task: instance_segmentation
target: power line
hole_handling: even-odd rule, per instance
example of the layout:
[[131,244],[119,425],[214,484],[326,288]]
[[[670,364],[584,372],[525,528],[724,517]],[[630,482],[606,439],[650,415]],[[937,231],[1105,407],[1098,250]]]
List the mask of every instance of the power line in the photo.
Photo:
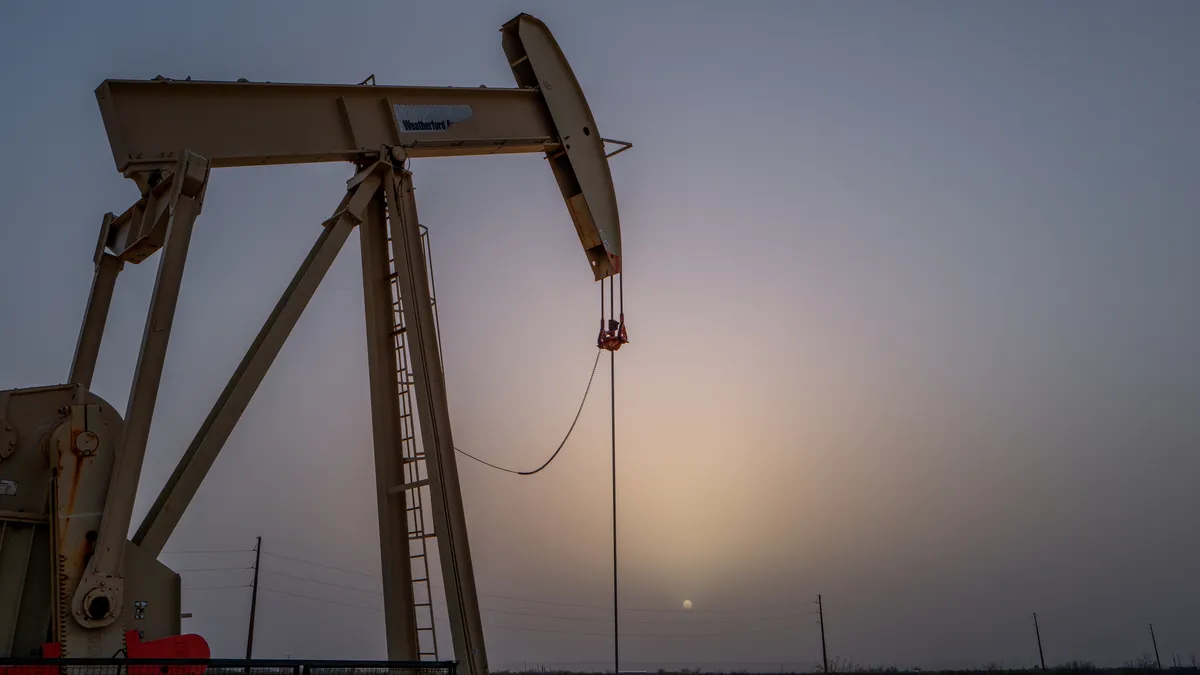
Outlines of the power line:
[[[780,616],[766,616],[747,618],[706,621],[693,621],[689,622],[673,621],[654,621],[623,619],[622,623],[646,625],[669,626],[710,625],[722,625],[748,623],[760,621],[779,621],[810,616],[818,613],[814,611],[797,614]],[[607,624],[612,623],[612,618],[594,618],[530,613],[484,607],[481,611],[510,615],[560,620],[593,622]]]
[[177,573],[192,572],[204,572],[227,571],[232,571],[249,570],[254,569],[251,567],[219,567],[215,568],[199,568],[191,569],[173,570]]
[[520,627],[495,624],[487,624],[487,627],[530,632],[549,633],[576,635],[606,637],[612,637],[612,633],[582,632]]
[[276,589],[263,587],[262,590],[268,592],[285,595],[337,605],[352,607],[379,612],[384,610],[380,608],[356,604],[337,601],[284,591]]
[[[612,605],[601,605],[553,601],[497,594],[479,593],[479,597],[483,597],[529,603],[576,608],[610,610]],[[765,610],[790,608],[797,605],[793,602],[760,606],[713,609],[700,609],[688,612],[692,614],[722,614],[754,612]],[[275,554],[264,550],[263,555],[335,571],[348,573],[378,581],[378,576],[360,571],[343,568],[294,557]],[[272,574],[305,580],[320,584],[378,594],[383,594],[378,591],[334,584],[296,575],[264,570],[263,574]],[[638,608],[620,607],[621,612],[682,614],[681,610],[676,608]],[[434,589],[444,591],[444,587],[433,585]]]
[[263,574],[299,580],[331,587],[369,593],[382,596],[383,592],[370,589],[365,589],[328,582],[326,582],[306,577],[267,570],[263,570]]
[[254,552],[254,549],[230,549],[220,550],[215,549],[211,550],[195,550],[173,551],[163,551],[161,555],[203,554],[239,553],[246,552]]
[[357,571],[301,559],[263,551],[263,555],[276,558],[310,565],[327,569],[353,574],[373,579],[378,578],[373,575]]
[[[485,597],[531,603],[568,607],[609,610],[611,606],[594,605],[523,598],[512,596],[479,593],[480,597]],[[695,614],[706,614],[747,612],[794,607],[797,603],[787,603],[753,607],[701,610],[689,612]],[[619,611],[624,612],[659,613],[682,614],[681,610],[677,609],[653,608],[623,608]]]
[[[644,638],[654,638],[663,637],[674,638],[679,637],[690,638],[753,634],[763,631],[759,629],[748,631],[727,631],[700,633],[621,633],[622,636]],[[272,588],[262,587],[263,591],[331,604],[379,612],[381,608],[326,599],[308,595],[284,591]],[[553,633],[592,636],[611,637],[612,633],[603,633],[542,628],[521,627],[497,624],[487,624],[488,627],[531,632]],[[526,615],[542,618],[555,618],[536,615]]]
[[[762,629],[748,631],[725,631],[702,633],[635,633],[623,632],[619,634],[623,637],[648,638],[695,638],[745,635],[763,632]],[[612,637],[613,633],[607,632],[603,633],[594,632],[522,627],[497,624],[486,624],[487,627],[521,631],[562,634],[586,636]]]
[[[608,610],[609,606],[590,605],[560,602],[531,599],[500,595],[495,595],[483,593],[479,593],[480,597],[485,597],[538,604],[591,609],[599,609]],[[621,610],[624,611],[637,611],[635,610]]]
[[[498,594],[479,593],[480,597],[543,605],[608,611],[612,605],[601,605],[553,601]],[[750,607],[693,610],[690,614],[732,614],[791,608],[797,605],[793,602]],[[359,571],[334,566],[299,558],[272,553],[264,550],[263,555],[330,570],[352,574],[375,580],[379,580],[377,576]],[[270,574],[309,582],[331,587],[356,591],[378,595],[383,595],[380,591],[323,581],[309,577],[268,570],[263,570],[263,574]],[[816,611],[804,613],[781,616],[735,618],[693,622],[699,624],[743,623],[751,621],[797,617],[816,614]],[[679,616],[683,613],[678,608],[638,608],[620,607],[619,612],[630,613],[669,614]],[[622,618],[622,622],[665,625],[667,622],[643,621]],[[540,616],[573,620],[581,617],[567,617],[537,614],[532,616]],[[490,609],[489,611],[521,614],[510,610]],[[438,586],[432,586],[437,590],[445,590]],[[228,568],[233,569],[252,569],[250,568]],[[584,619],[590,621],[595,619]]]
[[456,447],[455,451],[479,463],[499,471],[516,475],[527,476],[536,474],[548,467],[561,451],[570,437],[580,417],[590,391],[602,352],[598,349],[589,380],[579,407],[569,428],[560,444],[547,460],[537,468],[529,471],[521,471],[502,467],[482,459]]
[[547,619],[567,620],[593,622],[603,623],[607,624],[613,621],[609,618],[601,619],[578,617],[570,617],[554,615],[546,615],[488,608],[481,608],[482,611],[510,615],[531,617]]
[[650,621],[622,619],[622,623],[635,624],[668,626],[693,625],[721,625],[751,623],[761,621],[782,621],[790,619],[796,619],[814,615],[817,612],[802,612],[804,613],[732,619],[726,619],[707,621]]

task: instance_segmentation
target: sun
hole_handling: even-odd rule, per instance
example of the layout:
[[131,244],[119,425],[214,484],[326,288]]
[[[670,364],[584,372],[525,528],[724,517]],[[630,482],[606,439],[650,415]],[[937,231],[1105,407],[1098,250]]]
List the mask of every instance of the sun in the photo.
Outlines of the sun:
[[693,607],[693,604],[691,600],[684,600],[682,605],[684,610],[691,611]]

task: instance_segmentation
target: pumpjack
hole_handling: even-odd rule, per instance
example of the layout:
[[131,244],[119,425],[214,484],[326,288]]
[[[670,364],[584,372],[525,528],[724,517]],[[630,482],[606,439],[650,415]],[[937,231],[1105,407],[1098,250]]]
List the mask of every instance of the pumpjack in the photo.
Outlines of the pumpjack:
[[[181,636],[180,575],[157,558],[314,292],[354,228],[359,230],[388,659],[402,661],[436,658],[425,544],[436,539],[455,659],[467,675],[486,675],[488,668],[449,415],[423,237],[414,199],[410,159],[542,152],[556,180],[595,281],[611,283],[622,270],[621,231],[606,147],[581,87],[547,26],[523,13],[501,27],[503,50],[516,82],[516,88],[464,88],[168,80],[107,80],[94,90],[117,170],[135,183],[142,196],[120,215],[104,214],[93,259],[94,275],[68,379],[62,384],[0,391],[0,657],[48,656],[106,658],[117,654],[208,658],[208,646],[200,636]],[[354,167],[341,200],[132,538],[128,535],[191,237],[214,168],[348,161]],[[117,275],[126,264],[140,264],[158,252],[158,268],[125,413],[90,389]],[[614,350],[627,341],[623,318],[601,316],[600,348]]]

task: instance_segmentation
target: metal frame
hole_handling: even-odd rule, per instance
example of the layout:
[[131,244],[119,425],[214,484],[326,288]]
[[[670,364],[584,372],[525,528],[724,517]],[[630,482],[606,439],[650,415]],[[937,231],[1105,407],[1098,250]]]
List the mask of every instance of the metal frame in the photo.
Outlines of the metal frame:
[[[421,650],[414,607],[407,492],[429,489],[455,653],[469,675],[486,675],[488,667],[452,435],[430,280],[407,160],[414,157],[544,152],[597,281],[621,272],[621,241],[615,194],[602,138],[578,83],[547,26],[523,13],[502,26],[503,46],[518,89],[398,87],[173,81],[105,81],[95,92],[118,170],[137,184],[143,196],[120,216],[105,215],[94,260],[95,272],[70,372],[82,404],[92,379],[116,279],[125,262],[139,263],[162,249],[130,395],[108,482],[96,546],[70,598],[70,633],[59,636],[60,641],[120,637],[126,548],[153,559],[159,554],[353,227],[360,226],[374,446],[389,659],[414,662]],[[350,160],[358,167],[343,199],[245,355],[134,536],[126,542],[192,232],[213,167],[283,164]],[[407,480],[402,445],[411,440],[412,413],[400,411],[398,396],[415,391],[425,476]],[[411,369],[412,380],[400,388],[395,377],[398,368]],[[396,352],[404,345],[409,351],[400,362]],[[51,513],[51,523],[71,514]]]
[[393,250],[414,380],[424,385],[415,387],[422,442],[432,495],[434,527],[439,543],[439,553],[455,655],[470,673],[488,673],[480,612],[449,416],[449,409],[423,241],[416,209],[411,173],[400,168],[390,170],[386,183]]
[[335,214],[324,223],[325,227],[240,363],[133,537],[133,542],[156,556],[160,553],[280,350],[355,226],[362,222],[365,209],[379,189],[381,178],[374,167],[370,167],[349,181],[347,194]]
[[385,190],[376,192],[368,208],[368,215],[360,228],[364,297],[377,502],[383,575],[385,629],[389,658],[418,659],[420,652],[408,535],[408,516],[404,497],[388,494],[389,488],[404,482],[402,448],[404,442],[397,377],[391,286],[389,278],[389,241],[396,233],[390,235]]
[[[194,221],[200,212],[209,173],[208,160],[184,150],[173,172],[164,183],[167,197],[161,217],[142,219],[150,227],[133,245],[143,242],[163,249],[153,290],[123,427],[104,504],[103,515],[94,553],[75,591],[71,607],[75,619],[85,628],[101,628],[113,624],[123,605],[123,567],[125,544],[164,364]],[[99,313],[88,308],[80,342],[88,342],[89,320]]]

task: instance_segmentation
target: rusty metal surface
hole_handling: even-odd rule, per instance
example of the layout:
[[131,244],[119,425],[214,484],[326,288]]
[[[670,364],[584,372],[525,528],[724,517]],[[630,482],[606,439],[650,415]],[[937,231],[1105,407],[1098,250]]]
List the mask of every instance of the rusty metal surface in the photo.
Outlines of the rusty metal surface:
[[[175,165],[169,193],[169,217],[161,232],[163,248],[155,280],[124,421],[110,481],[106,486],[104,499],[97,511],[102,514],[93,554],[71,600],[71,612],[76,621],[98,633],[107,626],[119,624],[124,605],[124,583],[121,572],[126,542],[161,379],[195,219],[201,210],[209,173],[209,161],[189,152]],[[159,235],[153,230],[144,239],[156,239]]]
[[[0,413],[18,432],[19,442],[10,457],[0,462],[0,479],[17,485],[14,494],[0,495],[0,525],[5,533],[0,542],[0,656],[25,655],[42,643],[53,624],[56,634],[69,615],[52,609],[46,598],[61,598],[81,572],[88,553],[88,533],[97,527],[112,465],[114,441],[121,428],[120,416],[107,402],[77,386],[69,385],[0,391]],[[59,518],[46,509],[52,503]]]
[[86,629],[79,623],[81,609],[72,601],[96,548],[122,422],[116,412],[109,405],[86,404],[69,406],[66,419],[50,433],[46,448],[55,462],[56,474],[52,483],[52,500],[58,515],[52,519],[55,597],[57,602],[54,629],[56,640],[63,644],[64,656],[110,656],[123,646],[123,626],[114,624],[102,630]]
[[[178,576],[153,560],[154,542],[141,549],[126,542],[193,223],[200,210],[210,167],[337,161],[363,162],[386,158],[393,171],[387,183],[387,214],[401,223],[391,232],[403,309],[412,316],[405,339],[411,346],[422,439],[430,466],[427,477],[438,535],[455,649],[470,675],[486,675],[488,667],[453,448],[441,359],[410,175],[404,168],[408,158],[528,152],[546,153],[596,280],[612,276],[621,270],[621,239],[614,192],[601,137],[578,83],[553,37],[541,22],[522,14],[504,27],[504,48],[520,89],[343,86],[174,81],[106,81],[95,91],[117,168],[136,183],[143,197],[121,216],[104,220],[96,261],[113,277],[121,262],[137,263],[163,248],[126,418],[78,385],[0,392],[0,639],[1,655],[35,649],[50,627],[66,656],[108,657],[122,647],[131,608],[153,596],[177,616],[152,629],[178,632]],[[111,279],[103,277],[94,301],[98,313],[85,321],[72,378],[87,381],[103,327],[101,307]],[[385,583],[385,594],[400,606],[387,614],[390,647],[407,642],[413,598],[401,572]],[[379,483],[382,526],[395,519],[393,502],[405,503],[387,490],[400,481],[394,476]],[[394,368],[393,353],[378,349],[372,371]],[[404,553],[396,542],[406,534],[391,523],[393,532],[381,534],[382,544]],[[141,587],[125,581],[130,565],[151,581]],[[395,407],[395,392],[385,397],[371,395]],[[392,332],[370,330],[381,343]],[[334,665],[313,673],[342,672]],[[213,456],[221,444],[214,439],[209,445]],[[386,236],[374,246],[386,250]]]

